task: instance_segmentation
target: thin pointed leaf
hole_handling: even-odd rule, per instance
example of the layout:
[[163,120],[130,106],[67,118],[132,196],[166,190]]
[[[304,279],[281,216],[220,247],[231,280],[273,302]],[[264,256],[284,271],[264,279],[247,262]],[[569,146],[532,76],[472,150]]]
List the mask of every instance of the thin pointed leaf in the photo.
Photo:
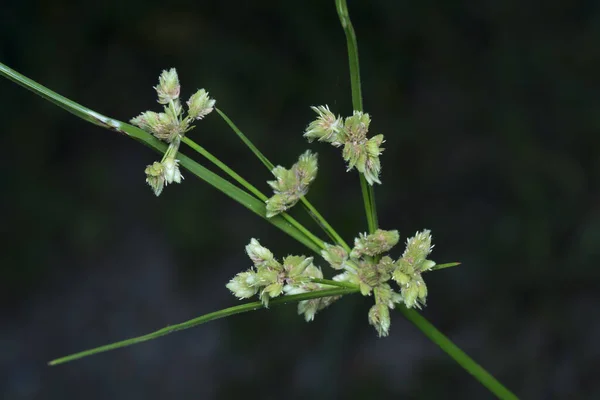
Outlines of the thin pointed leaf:
[[452,262],[450,263],[440,264],[436,264],[435,266],[430,269],[430,271],[438,270],[452,267],[457,266],[461,264],[460,262]]
[[246,145],[255,155],[267,168],[269,171],[273,171],[274,166],[260,151],[237,127],[219,108],[214,108],[221,117],[230,127],[236,134]]
[[[264,308],[263,302],[257,301],[236,306],[203,315],[179,324],[169,326],[148,334],[91,349],[56,359],[47,363],[52,366],[69,362],[78,359],[104,352],[133,345],[157,338],[178,331],[191,328],[214,320],[250,311],[258,310]],[[333,288],[293,295],[285,296],[271,300],[268,305],[273,306],[323,297],[344,295],[358,292],[358,288]]]

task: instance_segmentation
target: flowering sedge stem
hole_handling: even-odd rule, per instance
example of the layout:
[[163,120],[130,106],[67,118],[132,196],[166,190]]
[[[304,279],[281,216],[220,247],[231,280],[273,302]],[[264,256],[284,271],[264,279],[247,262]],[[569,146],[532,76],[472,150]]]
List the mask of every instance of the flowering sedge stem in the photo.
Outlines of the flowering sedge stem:
[[[169,326],[148,334],[88,350],[73,354],[50,361],[48,364],[52,366],[69,362],[81,358],[140,343],[160,337],[178,331],[191,328],[208,322],[241,313],[258,310],[265,308],[261,301],[256,301],[224,309],[203,315],[179,324]],[[355,293],[359,291],[358,288],[338,287],[337,288],[327,289],[294,295],[285,296],[273,299],[269,303],[270,307],[279,305],[324,297],[337,296]]]
[[[350,250],[347,244],[326,220],[306,198],[302,196],[301,201],[306,211],[332,240],[343,247],[349,252]],[[274,165],[242,132],[224,112],[217,108],[214,108],[221,117],[244,143],[263,164],[270,172],[274,169]]]
[[339,235],[309,201],[305,197],[301,197],[301,201],[304,206],[309,214],[318,222],[321,227],[330,237],[336,243],[342,246],[348,253],[352,250],[349,246]]
[[[492,392],[503,399],[517,399],[514,395],[500,384],[496,379],[476,363],[415,310],[399,307],[404,316],[416,326],[430,339],[441,348]],[[353,108],[358,111],[362,111],[362,99],[357,41],[349,15],[346,0],[335,0],[336,8],[342,26],[345,33],[347,43]],[[370,233],[374,232],[378,225],[373,186],[369,186],[361,173],[361,187]]]
[[[349,16],[346,0],[336,0],[336,9],[343,29],[345,33],[347,44],[353,109],[356,111],[363,111],[362,93],[361,89],[360,70],[356,35]],[[360,181],[369,232],[372,233],[378,228],[377,214],[373,187],[369,185],[363,175],[360,173]]]

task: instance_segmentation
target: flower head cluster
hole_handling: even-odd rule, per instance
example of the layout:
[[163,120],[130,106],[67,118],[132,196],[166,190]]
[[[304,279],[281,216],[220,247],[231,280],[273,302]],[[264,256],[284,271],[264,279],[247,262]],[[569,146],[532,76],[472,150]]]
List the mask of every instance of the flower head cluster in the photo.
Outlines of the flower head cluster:
[[414,237],[407,239],[406,248],[402,256],[396,263],[397,267],[394,271],[392,278],[396,281],[401,288],[404,303],[409,308],[426,304],[427,291],[427,287],[421,275],[424,272],[430,271],[437,263],[427,259],[433,247],[431,244],[431,235],[429,230],[418,232]]
[[[380,336],[387,336],[390,326],[389,309],[393,309],[397,303],[403,303],[407,308],[418,307],[425,304],[427,293],[426,285],[422,278],[421,273],[430,270],[436,263],[427,259],[432,247],[430,231],[425,230],[408,239],[406,249],[402,257],[395,261],[390,257],[384,254],[393,248],[399,241],[399,235],[397,231],[387,231],[379,229],[372,234],[361,234],[355,240],[354,247],[349,253],[340,246],[329,245],[321,252],[324,258],[335,270],[344,270],[344,272],[334,277],[334,280],[351,283],[357,285],[364,296],[373,294],[375,302],[369,313],[369,321],[377,330]],[[400,285],[400,292],[395,291],[388,282],[393,279]]]
[[311,107],[318,115],[317,119],[309,124],[304,134],[310,143],[315,140],[329,143],[336,147],[343,146],[343,157],[347,164],[348,172],[354,168],[364,175],[369,184],[380,183],[379,176],[381,168],[379,157],[384,149],[380,147],[384,141],[383,134],[368,138],[367,135],[370,123],[370,115],[356,110],[351,117],[342,118],[333,114],[327,106]]
[[[410,308],[425,305],[427,294],[427,288],[421,274],[431,270],[436,264],[427,258],[432,248],[430,230],[424,230],[417,233],[406,241],[406,248],[401,258],[396,260],[385,254],[399,243],[399,232],[394,230],[389,231],[378,229],[372,234],[362,234],[354,240],[354,248],[348,251],[343,246],[326,244],[321,254],[332,268],[341,272],[332,278],[335,281],[357,287],[364,296],[373,295],[375,302],[368,314],[369,323],[374,326],[380,336],[388,336],[391,323],[389,310],[400,304]],[[315,281],[324,278],[321,269],[314,265],[312,257],[289,255],[279,262],[270,250],[262,246],[255,238],[246,247],[246,251],[253,263],[253,267],[246,271],[237,274],[226,286],[237,297],[241,299],[251,298],[257,294],[264,305],[268,306],[270,299],[283,295],[291,295],[321,290],[325,288],[323,284]],[[298,306],[298,313],[304,315],[307,322],[313,320],[316,313],[338,299],[341,296],[329,296],[301,301]],[[390,285],[392,279],[398,283],[399,290]]]
[[177,71],[173,68],[163,71],[159,78],[159,84],[153,88],[157,91],[157,103],[164,105],[163,112],[159,113],[151,111],[146,111],[131,120],[131,123],[152,134],[159,139],[170,144],[161,162],[156,162],[146,167],[146,181],[158,197],[166,185],[173,182],[180,183],[183,178],[179,170],[178,161],[176,157],[181,140],[186,133],[194,128],[192,122],[203,118],[214,109],[215,100],[210,98],[204,89],[198,90],[186,103],[189,108],[186,117],[180,99],[180,86]]
[[[286,257],[280,262],[275,259],[271,251],[261,245],[258,240],[252,238],[250,243],[246,247],[246,252],[254,264],[252,268],[235,276],[226,286],[235,296],[241,299],[250,298],[257,294],[264,305],[268,307],[269,300],[283,294],[290,295],[319,290],[323,289],[321,284],[312,282],[312,279],[322,279],[323,275],[321,270],[313,264],[313,257],[297,256],[291,255]],[[317,312],[332,303],[337,298],[331,297],[324,297],[315,299],[301,301],[298,306],[298,314],[304,314],[306,321],[312,320]]]
[[276,179],[267,183],[274,189],[274,195],[266,201],[267,217],[272,217],[292,207],[299,201],[301,197],[307,194],[310,185],[315,178],[318,171],[317,154],[307,151],[300,156],[298,161],[289,169],[279,166],[275,167],[272,172]]

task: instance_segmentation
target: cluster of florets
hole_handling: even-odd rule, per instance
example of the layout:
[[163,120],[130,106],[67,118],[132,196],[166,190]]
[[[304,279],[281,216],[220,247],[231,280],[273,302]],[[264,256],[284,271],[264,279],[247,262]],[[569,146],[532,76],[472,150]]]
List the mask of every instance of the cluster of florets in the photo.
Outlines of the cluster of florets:
[[[333,269],[344,272],[333,277],[335,281],[349,283],[358,287],[364,296],[374,295],[375,305],[370,309],[368,317],[370,324],[376,328],[380,336],[387,336],[390,328],[390,317],[389,310],[395,308],[396,304],[403,304],[408,308],[416,307],[421,308],[426,302],[427,288],[421,274],[430,270],[435,266],[435,262],[427,259],[432,249],[430,231],[425,230],[408,239],[402,257],[395,261],[385,254],[399,242],[399,235],[397,231],[387,231],[379,229],[372,234],[361,234],[355,240],[354,247],[349,253],[341,246],[328,244],[322,252],[323,257]],[[281,262],[276,260],[271,251],[260,245],[256,239],[252,239],[246,250],[254,265],[251,269],[236,275],[226,286],[233,294],[242,300],[258,294],[264,305],[268,307],[269,299],[282,295],[290,295],[325,289],[324,285],[313,281],[324,278],[321,269],[313,265],[313,257],[297,256],[288,256]],[[335,301],[339,297],[324,297],[300,302],[298,308],[299,313],[304,315],[307,321],[312,320],[317,312]],[[391,279],[399,284],[399,291],[394,290],[390,284]]]
[[[258,294],[262,303],[268,308],[270,298],[275,298],[283,294],[290,295],[320,290],[324,288],[321,284],[313,282],[313,279],[322,279],[323,275],[321,269],[315,266],[311,257],[289,255],[280,262],[274,258],[273,253],[261,245],[257,239],[251,239],[251,243],[246,246],[246,252],[254,264],[249,270],[237,274],[226,286],[235,296],[241,299],[246,299]],[[298,307],[298,313],[305,316],[306,321],[312,321],[316,312],[330,305],[337,297],[324,297],[315,299],[300,301]]]
[[369,138],[367,137],[370,121],[370,115],[359,111],[354,111],[353,116],[344,118],[334,115],[326,105],[318,107],[311,107],[318,115],[317,119],[310,123],[303,135],[311,142],[315,140],[329,143],[336,147],[344,146],[342,154],[344,159],[347,163],[347,170],[349,171],[356,167],[359,172],[363,174],[369,184],[380,183],[379,175],[381,170],[380,155],[384,149],[380,147],[385,140],[382,134]]
[[307,151],[300,156],[298,161],[289,169],[279,166],[275,167],[272,172],[276,180],[266,182],[274,189],[274,195],[266,201],[266,216],[270,218],[280,213],[285,211],[296,204],[308,191],[310,185],[316,177],[318,168],[317,155]]
[[[406,248],[401,258],[395,261],[390,257],[384,254],[393,248],[399,241],[398,231],[387,231],[379,229],[372,234],[362,234],[355,240],[354,247],[349,254],[342,246],[329,244],[322,254],[331,267],[337,270],[345,270],[342,274],[336,276],[332,279],[338,281],[352,283],[358,286],[364,296],[373,294],[376,304],[369,310],[369,321],[377,330],[380,336],[387,336],[390,326],[390,320],[389,309],[394,309],[396,304],[403,303],[407,308],[420,307],[426,304],[427,288],[421,274],[435,266],[435,262],[426,259],[432,250],[430,230],[419,232],[413,237],[407,240]],[[399,293],[390,286],[389,280],[397,281],[400,289]]]
[[147,111],[132,119],[131,123],[149,132],[162,141],[169,143],[168,148],[160,162],[155,162],[145,169],[146,181],[152,189],[156,196],[160,195],[164,187],[170,183],[180,183],[183,178],[179,169],[179,162],[176,158],[181,140],[187,132],[195,127],[190,124],[196,120],[200,120],[213,111],[215,102],[203,88],[194,93],[186,103],[188,108],[186,117],[180,101],[180,84],[175,68],[163,71],[159,78],[159,82],[155,89],[158,96],[158,103],[164,105],[164,112],[159,113]]

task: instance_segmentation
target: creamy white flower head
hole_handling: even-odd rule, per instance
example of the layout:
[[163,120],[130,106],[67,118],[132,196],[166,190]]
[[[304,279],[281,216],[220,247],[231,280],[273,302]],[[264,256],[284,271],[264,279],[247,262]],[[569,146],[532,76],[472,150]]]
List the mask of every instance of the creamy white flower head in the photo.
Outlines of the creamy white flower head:
[[178,165],[179,161],[175,159],[171,158],[167,158],[163,163],[164,171],[164,176],[167,183],[174,183],[172,182],[180,183],[183,178],[180,172],[179,166]]
[[253,237],[250,243],[246,247],[246,252],[255,265],[259,266],[264,264],[274,259],[272,252],[268,249],[260,245],[259,241]]
[[193,119],[200,120],[213,111],[216,100],[209,98],[209,93],[203,89],[199,89],[195,94],[193,94],[187,102],[188,107],[189,111],[189,116]]
[[368,314],[369,323],[374,326],[378,333],[380,337],[388,336],[391,323],[388,306],[384,304],[376,304],[372,306]]
[[259,286],[248,283],[250,282],[254,282],[255,273],[251,271],[243,272],[238,274],[233,278],[230,281],[226,286],[234,295],[240,299],[244,299],[249,298],[253,296],[258,292]]
[[337,117],[330,111],[328,105],[323,106],[313,107],[310,108],[318,114],[318,118],[309,124],[304,134],[310,143],[315,139],[333,144],[335,146],[342,145],[337,136],[343,124],[341,117]]
[[158,95],[158,103],[162,104],[166,104],[179,98],[180,90],[180,86],[178,76],[174,67],[169,70],[163,70],[159,78],[159,84],[155,87],[154,87]]

